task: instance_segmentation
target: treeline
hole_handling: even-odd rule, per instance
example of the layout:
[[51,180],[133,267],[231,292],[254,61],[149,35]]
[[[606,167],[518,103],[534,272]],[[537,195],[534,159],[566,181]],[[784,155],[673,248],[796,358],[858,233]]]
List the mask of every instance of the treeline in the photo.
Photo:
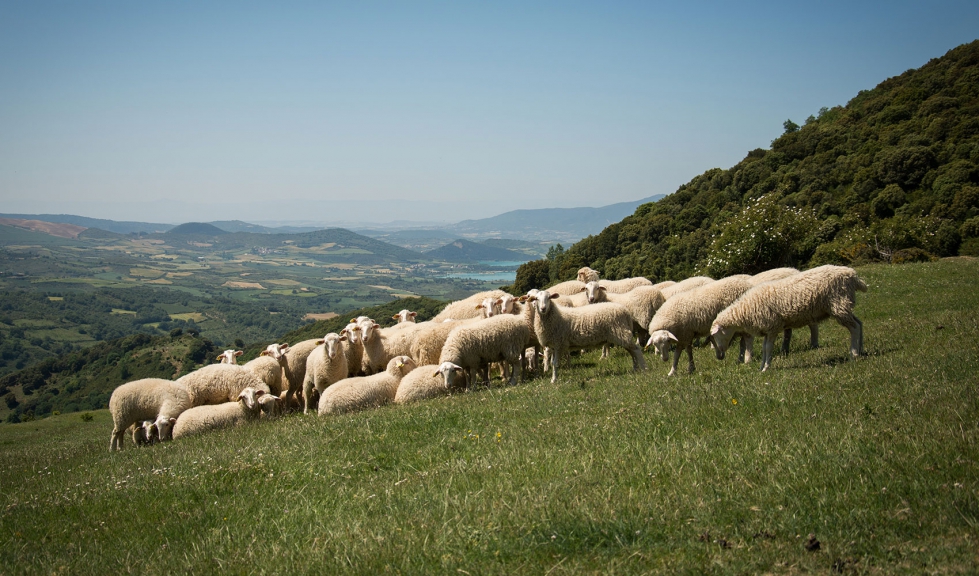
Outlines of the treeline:
[[565,250],[555,247],[547,258],[522,265],[511,289],[517,292],[574,277],[578,268],[588,265],[610,279],[642,275],[654,280],[683,278],[699,273],[721,276],[737,273],[752,273],[778,266],[808,267],[825,263],[856,264],[874,261],[902,262],[958,255],[979,255],[979,45],[979,40],[956,48],[916,70],[910,70],[854,97],[845,107],[824,108],[800,125],[787,119],[784,134],[773,142],[770,150],[755,149],[733,168],[709,170],[658,202],[640,206],[634,214]]

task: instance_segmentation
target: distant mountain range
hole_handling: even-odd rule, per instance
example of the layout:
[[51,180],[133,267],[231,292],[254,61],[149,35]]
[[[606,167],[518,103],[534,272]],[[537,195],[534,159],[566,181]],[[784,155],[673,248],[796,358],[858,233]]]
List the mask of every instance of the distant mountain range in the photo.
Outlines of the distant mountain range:
[[437,249],[423,253],[426,256],[436,260],[459,263],[486,262],[526,262],[533,259],[525,254],[481,243],[477,243],[462,239],[458,239]]

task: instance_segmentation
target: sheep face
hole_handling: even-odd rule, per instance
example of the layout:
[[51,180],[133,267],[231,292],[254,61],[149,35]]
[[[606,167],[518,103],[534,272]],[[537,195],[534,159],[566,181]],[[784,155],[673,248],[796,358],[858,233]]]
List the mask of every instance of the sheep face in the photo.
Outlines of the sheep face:
[[143,436],[148,444],[154,444],[159,441],[159,433],[155,422],[151,420],[146,420],[142,422]]
[[646,346],[652,345],[664,361],[669,360],[670,347],[670,343],[678,341],[677,337],[667,330],[657,330],[651,334]]
[[362,342],[368,343],[380,327],[380,326],[372,320],[368,319],[358,324],[360,329]]
[[513,312],[515,303],[517,300],[513,295],[505,294],[497,301],[499,304],[501,314],[512,314]]
[[412,312],[406,309],[402,309],[398,314],[392,316],[392,319],[396,320],[400,323],[405,322],[415,322],[416,314],[415,312]]
[[542,316],[547,314],[550,308],[551,302],[551,294],[545,290],[537,293],[533,299],[533,303],[537,310]]
[[386,372],[398,378],[400,378],[417,368],[417,364],[408,356],[396,356],[390,360],[386,368]]
[[160,441],[167,441],[172,439],[172,429],[177,420],[176,418],[161,416],[153,423],[157,430],[158,436]]
[[593,281],[586,283],[584,291],[586,292],[588,303],[594,303],[604,301],[602,298],[603,294],[599,294],[605,291],[605,288],[601,286],[596,282]]
[[221,355],[217,356],[216,360],[219,360],[221,364],[229,364],[233,365],[237,364],[237,357],[244,353],[240,350],[236,350],[230,349],[224,351]]
[[465,387],[467,375],[466,370],[460,366],[450,362],[443,362],[432,375],[434,376],[442,374],[446,389],[461,388]]
[[727,329],[717,324],[713,324],[711,330],[711,342],[718,360],[723,360],[725,356],[725,353],[734,335],[734,330]]
[[346,337],[348,342],[352,345],[359,343],[361,338],[361,331],[359,326],[355,323],[349,323],[345,328],[341,330],[340,335]]
[[486,298],[475,308],[481,310],[484,318],[492,317],[500,312],[500,300],[493,298]]
[[254,411],[258,405],[260,398],[264,395],[264,391],[255,388],[250,386],[243,389],[238,396],[238,401],[243,403],[246,408],[251,411]]
[[265,394],[258,398],[261,411],[264,413],[266,417],[274,417],[282,415],[283,409],[283,405],[280,398],[271,394]]
[[268,346],[265,350],[260,353],[261,356],[269,356],[280,362],[284,362],[285,358],[285,354],[290,350],[288,344],[280,344],[276,343]]
[[340,349],[340,342],[346,339],[345,338],[335,333],[329,333],[324,337],[323,342],[327,356],[331,359],[335,359]]

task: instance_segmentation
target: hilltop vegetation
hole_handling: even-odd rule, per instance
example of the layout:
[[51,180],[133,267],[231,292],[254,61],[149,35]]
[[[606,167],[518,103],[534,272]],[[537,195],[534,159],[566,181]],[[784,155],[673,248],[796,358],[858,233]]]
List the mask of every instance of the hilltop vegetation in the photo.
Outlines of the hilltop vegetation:
[[531,262],[520,269],[514,288],[522,292],[547,269],[549,282],[573,278],[578,268],[588,265],[610,279],[641,275],[655,280],[684,278],[701,272],[719,276],[789,265],[804,267],[825,263],[856,264],[876,261],[899,262],[957,255],[979,255],[979,45],[978,41],[956,48],[916,70],[910,70],[854,97],[845,107],[824,108],[800,125],[787,120],[784,134],[772,142],[771,150],[755,149],[730,170],[710,169],[659,202],[641,205],[634,214],[577,243],[545,263]]

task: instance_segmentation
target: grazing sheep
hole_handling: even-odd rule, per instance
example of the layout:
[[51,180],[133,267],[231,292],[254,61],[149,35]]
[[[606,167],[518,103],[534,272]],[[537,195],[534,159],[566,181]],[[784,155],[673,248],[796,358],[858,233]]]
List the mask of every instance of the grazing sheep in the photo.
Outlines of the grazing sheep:
[[[416,368],[403,377],[399,385],[393,403],[400,404],[446,395],[451,392],[442,373],[443,366],[429,365],[424,365]],[[460,371],[464,372],[462,368],[456,367]]]
[[572,280],[568,281],[562,282],[548,288],[546,289],[552,297],[556,294],[567,296],[571,296],[582,292],[584,288],[584,282],[577,280]]
[[470,381],[475,382],[476,370],[482,370],[484,379],[488,379],[488,370],[483,370],[492,362],[505,361],[510,367],[510,384],[515,386],[522,355],[531,339],[531,330],[524,318],[511,315],[498,315],[473,323],[459,326],[448,335],[441,353],[438,364],[449,362],[460,366],[470,371]]
[[633,329],[637,331],[641,340],[645,341],[647,336],[646,331],[650,322],[658,309],[663,305],[665,299],[660,291],[650,286],[639,286],[624,294],[609,293],[606,287],[596,282],[588,282],[586,286],[586,296],[589,304],[605,302],[613,302],[623,305],[629,312],[633,319]]
[[698,276],[686,279],[660,290],[668,301],[674,295],[703,286],[715,280],[704,276]]
[[474,318],[465,320],[435,323],[425,323],[413,336],[409,349],[410,355],[417,365],[428,365],[437,364],[448,335],[457,327],[464,324],[478,322],[482,318]]
[[284,409],[289,410],[293,408],[294,404],[293,399],[301,390],[305,377],[307,359],[309,355],[319,344],[319,339],[308,339],[300,342],[290,347],[286,355],[286,363],[283,367],[283,371],[288,387],[284,397]]
[[449,304],[431,320],[434,322],[442,322],[448,320],[459,320],[480,317],[482,313],[479,306],[484,299],[489,298],[499,298],[507,293],[501,290],[491,290],[474,294],[462,300],[456,301]]
[[216,359],[220,361],[219,363],[226,364],[237,365],[237,357],[243,354],[243,351],[239,350],[227,349],[222,354],[217,356]]
[[192,407],[192,401],[187,387],[180,383],[157,378],[147,378],[120,385],[113,392],[109,401],[109,408],[113,421],[113,429],[110,436],[110,452],[123,449],[123,435],[130,426],[150,419],[157,428],[159,439],[165,441],[170,439],[170,431],[177,417],[186,410]]
[[314,388],[319,396],[329,386],[348,377],[348,368],[346,364],[346,356],[343,349],[346,338],[335,333],[327,333],[321,341],[322,345],[316,348],[309,356],[307,360],[307,368],[303,386],[303,392],[304,414],[309,412],[312,401],[312,393]]
[[[762,283],[778,280],[799,274],[798,270],[794,268],[776,268],[755,275],[751,277],[752,285],[756,286]],[[818,323],[809,324],[810,336],[810,349],[818,349]],[[784,355],[788,355],[790,348],[792,329],[786,329],[783,333],[782,351]],[[748,345],[746,354],[743,349],[741,356],[745,362],[751,361],[751,347]],[[745,335],[742,335],[742,348],[745,348]],[[751,337],[749,336],[746,341],[751,342]]]
[[605,344],[620,346],[629,351],[633,358],[634,370],[645,370],[646,366],[640,348],[632,339],[632,318],[629,313],[623,306],[613,303],[602,303],[580,308],[568,308],[552,305],[551,294],[546,290],[538,293],[533,301],[533,306],[528,307],[527,320],[531,322],[540,344],[550,349],[550,363],[552,371],[552,383],[556,382],[558,366],[562,357],[569,354],[570,349],[581,349],[601,346]]
[[135,423],[130,426],[128,430],[131,430],[134,444],[138,447],[155,444],[159,441],[158,431],[154,420],[143,420],[145,421]]
[[283,370],[286,364],[286,354],[289,349],[288,344],[275,344],[267,345],[267,349],[262,351],[259,356],[243,365],[244,368],[252,372],[269,387],[269,392],[278,396],[282,391]]
[[577,281],[584,283],[593,282],[599,282],[599,273],[591,268],[586,266],[578,270],[577,275]]
[[247,387],[253,387],[270,393],[270,388],[251,371],[242,366],[222,364],[212,364],[201,368],[180,378],[176,382],[186,387],[189,393],[192,406],[199,406],[209,404],[217,404],[230,401],[235,401],[242,390]]
[[393,401],[402,378],[417,367],[414,361],[406,356],[397,356],[388,362],[385,371],[369,376],[344,379],[325,389],[320,398],[318,408],[318,415],[333,414],[347,412],[385,405]]
[[685,349],[688,353],[690,373],[694,372],[693,343],[695,338],[709,336],[712,322],[719,312],[723,310],[751,288],[748,275],[737,275],[708,283],[698,288],[677,294],[665,301],[656,313],[650,323],[648,329],[650,336],[646,346],[653,345],[664,361],[668,361],[671,341],[676,343],[672,367],[668,375],[675,376],[680,356]]
[[261,407],[258,399],[266,393],[262,390],[257,390],[250,387],[241,391],[236,401],[212,405],[202,405],[187,410],[178,417],[173,427],[173,439],[177,439],[221,428],[234,426],[260,418]]
[[850,355],[855,358],[863,353],[862,323],[853,313],[857,291],[867,292],[867,286],[851,267],[825,265],[779,280],[761,284],[753,288],[730,306],[718,314],[710,330],[718,359],[722,359],[734,333],[742,332],[755,336],[765,336],[761,370],[765,371],[770,366],[775,337],[786,329],[797,328],[832,318],[849,330],[851,336]]

